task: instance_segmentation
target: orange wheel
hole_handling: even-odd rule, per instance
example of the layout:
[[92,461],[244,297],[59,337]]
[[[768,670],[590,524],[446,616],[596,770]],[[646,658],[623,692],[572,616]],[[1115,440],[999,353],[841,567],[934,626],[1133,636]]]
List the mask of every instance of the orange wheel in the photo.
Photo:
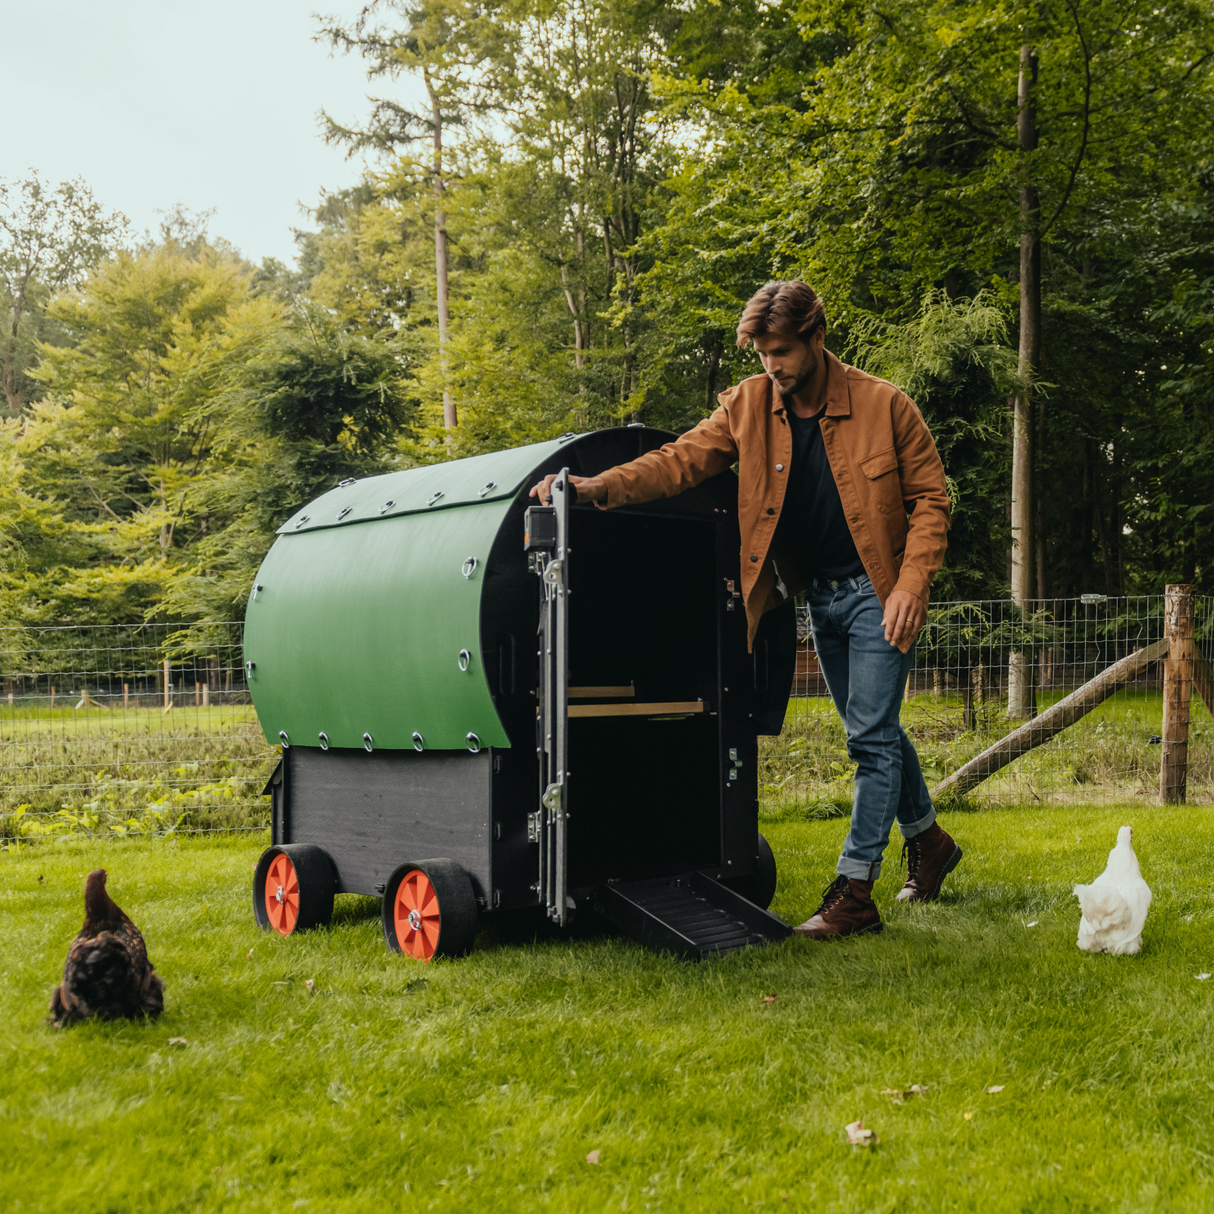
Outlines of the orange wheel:
[[397,888],[392,916],[402,953],[427,962],[433,958],[439,939],[441,923],[439,902],[433,886],[426,874],[419,869],[413,869],[405,875]]
[[261,855],[255,870],[252,893],[255,918],[260,927],[287,936],[325,925],[331,921],[335,888],[335,871],[329,856],[318,846],[307,844],[272,845]]
[[281,852],[274,857],[265,881],[265,906],[271,927],[284,936],[292,933],[298,921],[300,901],[299,884],[294,865],[286,854]]
[[449,859],[429,859],[398,865],[386,882],[381,910],[381,920],[386,943],[391,950],[427,963],[438,957],[453,957],[465,953],[472,947],[476,933],[477,905],[469,875],[459,864]]

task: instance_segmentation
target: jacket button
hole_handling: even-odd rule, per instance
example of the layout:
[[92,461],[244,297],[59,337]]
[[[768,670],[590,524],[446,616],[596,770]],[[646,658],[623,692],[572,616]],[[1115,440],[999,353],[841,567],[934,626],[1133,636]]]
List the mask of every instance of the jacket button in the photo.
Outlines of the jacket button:
[[765,512],[769,515],[774,515],[775,512],[774,509],[769,507]]
[[781,472],[785,469],[782,463],[778,463],[774,466],[777,472]]
[[750,554],[750,562],[757,562],[759,558],[756,554]]

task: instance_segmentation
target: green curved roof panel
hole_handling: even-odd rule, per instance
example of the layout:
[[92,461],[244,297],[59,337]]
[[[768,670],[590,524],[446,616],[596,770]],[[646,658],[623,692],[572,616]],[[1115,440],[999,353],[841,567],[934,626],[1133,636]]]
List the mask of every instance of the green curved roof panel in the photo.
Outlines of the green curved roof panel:
[[436,511],[473,504],[512,499],[536,467],[578,435],[570,434],[547,442],[343,483],[294,514],[277,532],[284,535],[416,513]]
[[[368,732],[376,748],[410,749],[414,731],[422,734],[426,749],[467,749],[466,734],[474,732],[485,746],[509,746],[487,685],[480,647],[480,608],[482,576],[489,549],[511,503],[500,501],[463,509],[411,515],[284,536],[277,541],[257,574],[257,591],[246,611],[245,658],[255,664],[248,683],[267,740],[277,743],[282,730],[293,744],[317,746],[322,731],[334,747],[361,747]],[[469,555],[478,558],[478,568],[466,579],[460,568]],[[467,671],[460,670],[460,650],[471,655]]]

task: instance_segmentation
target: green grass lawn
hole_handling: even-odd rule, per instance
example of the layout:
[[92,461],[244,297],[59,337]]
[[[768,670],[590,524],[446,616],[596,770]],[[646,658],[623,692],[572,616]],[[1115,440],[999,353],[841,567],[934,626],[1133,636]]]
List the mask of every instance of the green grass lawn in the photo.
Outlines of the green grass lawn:
[[[826,945],[796,941],[698,966],[662,958],[621,937],[581,929],[566,939],[518,923],[486,924],[472,957],[425,966],[385,951],[374,901],[343,897],[333,928],[290,940],[260,933],[252,919],[249,882],[262,842],[249,839],[69,840],[0,852],[0,936],[3,940],[0,1206],[3,1210],[490,1211],[743,1210],[1201,1211],[1214,1208],[1214,983],[1194,976],[1214,969],[1214,816],[1208,808],[1014,808],[946,818],[967,853],[941,904],[895,909],[897,845],[876,893],[888,921],[884,935]],[[81,914],[84,874],[105,865],[114,897],[140,924],[167,986],[165,1015],[157,1022],[86,1025],[57,1033],[41,1021]],[[1141,956],[1117,959],[1078,952],[1072,883],[1096,875],[1122,821],[1132,820],[1145,875],[1156,893]],[[808,916],[832,871],[846,823],[825,820],[765,826],[781,866],[775,910],[793,923]],[[861,1117],[881,1138],[876,1148],[848,1147],[843,1126]],[[928,1090],[901,1105],[881,1091],[927,1084]]]

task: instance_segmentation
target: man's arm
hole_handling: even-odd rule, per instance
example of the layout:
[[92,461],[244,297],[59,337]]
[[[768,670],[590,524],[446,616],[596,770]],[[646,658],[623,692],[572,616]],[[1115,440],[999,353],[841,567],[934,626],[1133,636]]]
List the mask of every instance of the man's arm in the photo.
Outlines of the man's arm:
[[900,392],[893,409],[894,434],[903,499],[910,509],[909,528],[902,565],[894,591],[908,591],[927,605],[932,580],[942,565],[947,546],[947,533],[951,519],[951,508],[943,467],[933,439],[917,407]]
[[906,653],[925,622],[931,581],[942,564],[947,545],[947,532],[951,519],[951,509],[944,472],[934,441],[917,407],[900,392],[894,403],[894,432],[903,498],[911,508],[908,533],[903,562],[895,587],[887,597],[883,621],[886,640]]
[[[676,495],[729,468],[737,458],[737,448],[731,433],[727,407],[722,405],[709,417],[673,442],[594,477],[569,477],[581,500],[596,501],[602,508],[637,504]],[[531,489],[530,495],[547,504],[555,475],[549,475]]]

